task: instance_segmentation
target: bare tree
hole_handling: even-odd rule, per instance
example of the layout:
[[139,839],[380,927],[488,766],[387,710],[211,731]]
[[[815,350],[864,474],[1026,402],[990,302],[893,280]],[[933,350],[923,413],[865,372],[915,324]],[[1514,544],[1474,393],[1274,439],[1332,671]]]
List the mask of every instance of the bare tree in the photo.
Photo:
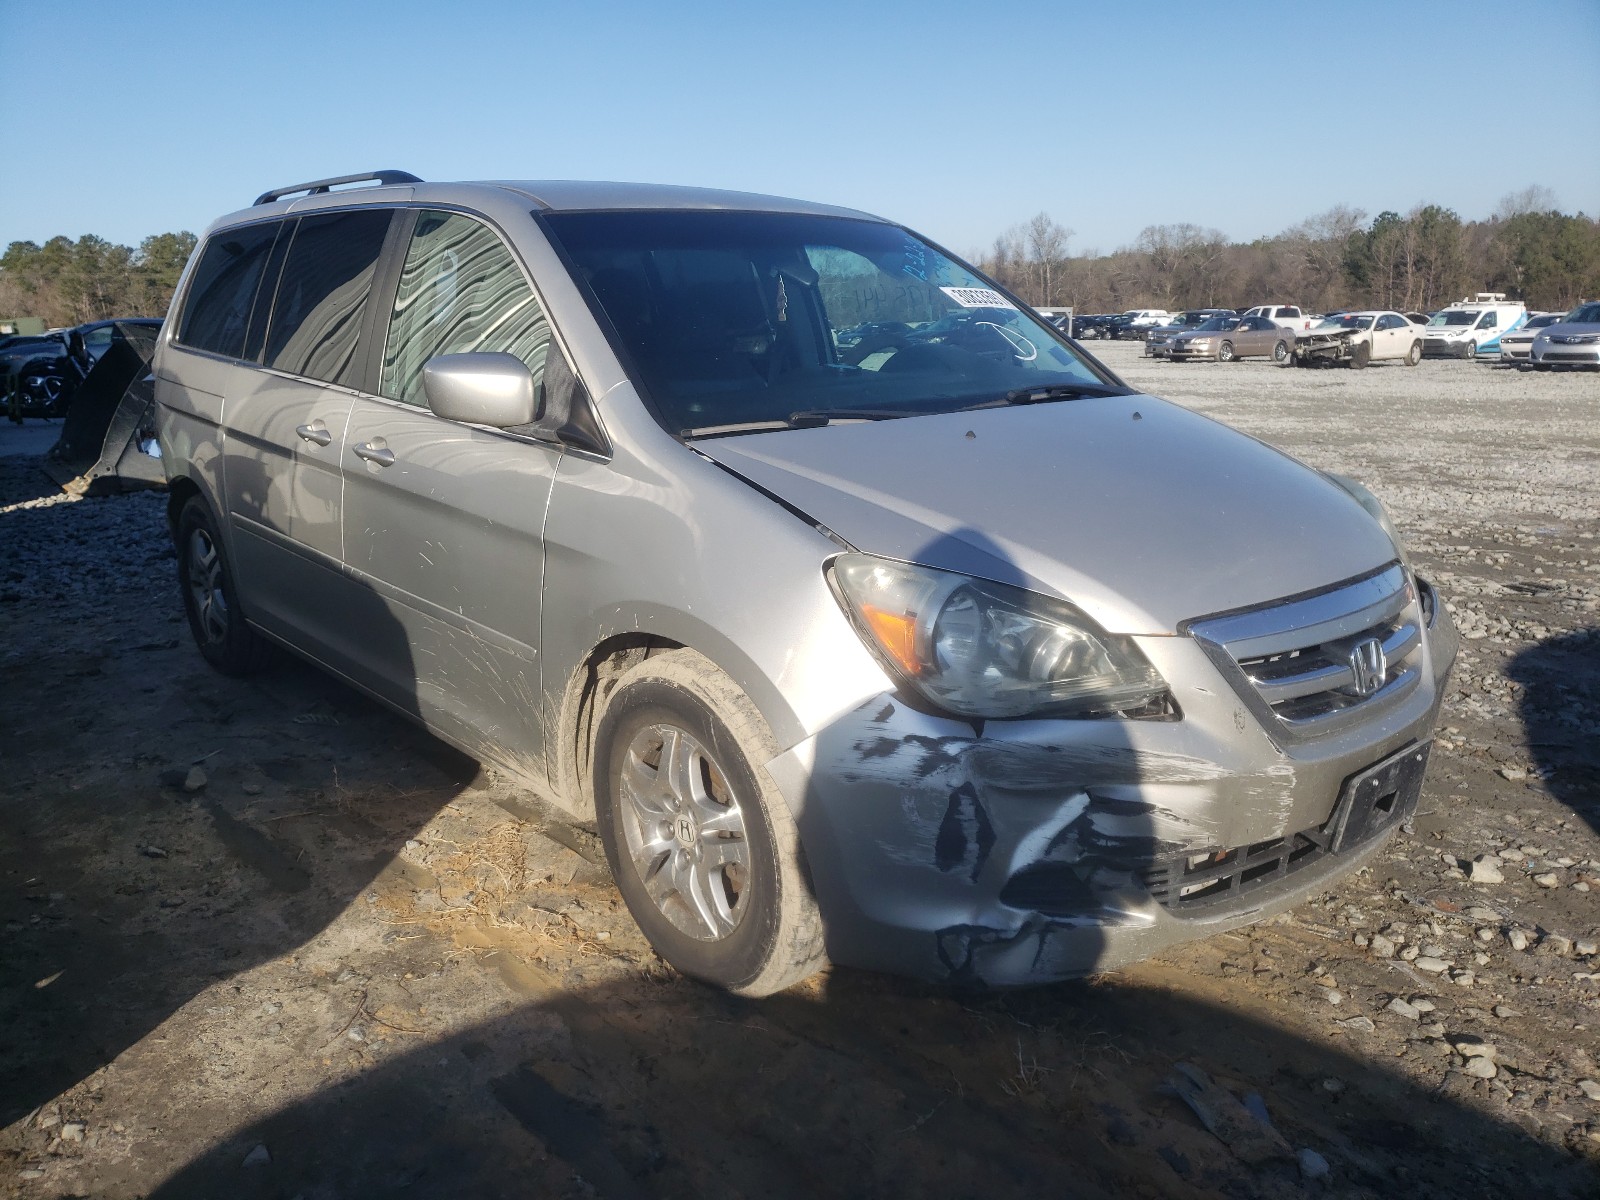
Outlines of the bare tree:
[[1546,213],[1559,211],[1555,193],[1546,186],[1534,184],[1505,195],[1497,204],[1493,216],[1495,220],[1504,221],[1528,213]]
[[1065,256],[1067,244],[1074,231],[1058,224],[1046,213],[1041,211],[1027,223],[1025,233],[1026,247],[1029,258],[1034,267],[1038,288],[1034,302],[1044,305],[1053,304],[1056,297],[1054,281],[1058,265]]

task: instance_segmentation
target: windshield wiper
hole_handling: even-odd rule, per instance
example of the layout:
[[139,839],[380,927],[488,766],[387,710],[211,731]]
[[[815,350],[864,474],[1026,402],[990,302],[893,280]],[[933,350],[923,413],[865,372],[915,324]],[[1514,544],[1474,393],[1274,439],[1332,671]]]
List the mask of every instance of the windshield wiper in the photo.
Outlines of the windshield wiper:
[[802,410],[791,413],[787,419],[792,428],[805,428],[825,426],[835,421],[868,421],[889,420],[918,414],[909,410]]
[[800,410],[781,418],[773,418],[687,428],[679,432],[684,439],[735,435],[745,433],[821,427],[837,422],[889,420],[918,414],[909,410]]
[[1058,383],[1013,389],[994,399],[970,406],[968,410],[1020,405],[1045,402],[1053,400],[1126,395],[1134,394],[1130,389],[1108,385],[1080,383]]

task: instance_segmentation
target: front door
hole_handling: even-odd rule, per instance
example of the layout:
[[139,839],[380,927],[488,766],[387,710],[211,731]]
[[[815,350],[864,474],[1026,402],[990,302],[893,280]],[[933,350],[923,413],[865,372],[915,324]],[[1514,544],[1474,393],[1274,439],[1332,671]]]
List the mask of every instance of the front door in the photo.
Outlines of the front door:
[[542,306],[516,257],[489,226],[467,215],[419,211],[408,244],[382,356],[377,397],[363,396],[354,401],[342,458],[344,554],[362,612],[356,624],[358,679],[456,742],[537,776],[543,770],[539,663],[544,519],[561,448],[526,436],[462,424],[436,416],[427,406],[421,368],[434,355],[498,350],[519,356],[541,380],[546,353],[557,353]]

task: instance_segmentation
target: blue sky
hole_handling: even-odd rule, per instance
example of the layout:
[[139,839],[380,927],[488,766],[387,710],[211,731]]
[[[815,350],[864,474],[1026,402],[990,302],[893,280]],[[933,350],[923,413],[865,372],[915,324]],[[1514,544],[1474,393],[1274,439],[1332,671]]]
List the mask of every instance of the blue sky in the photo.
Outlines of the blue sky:
[[[0,242],[92,233],[130,244],[150,233],[201,227],[271,186],[386,166],[431,178],[595,178],[697,184],[798,196],[866,209],[905,222],[961,253],[984,247],[1003,229],[1044,210],[1075,231],[1070,250],[1114,250],[1150,224],[1190,221],[1247,241],[1341,203],[1369,212],[1437,201],[1470,218],[1487,216],[1505,193],[1539,183],[1568,211],[1600,212],[1600,2],[1323,3],[1127,4],[1053,2],[711,3],[337,3],[29,3],[0,3],[0,107],[14,141],[0,183]],[[1542,140],[1533,114],[1543,112],[1560,132]]]

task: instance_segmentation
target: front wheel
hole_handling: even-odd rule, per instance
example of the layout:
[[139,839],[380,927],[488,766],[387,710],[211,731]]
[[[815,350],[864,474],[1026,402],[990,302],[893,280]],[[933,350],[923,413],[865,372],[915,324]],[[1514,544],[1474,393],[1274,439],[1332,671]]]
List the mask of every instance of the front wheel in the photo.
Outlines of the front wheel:
[[1365,368],[1370,363],[1372,350],[1370,343],[1366,342],[1361,342],[1354,347],[1349,362],[1350,367],[1357,369]]
[[1416,367],[1420,362],[1423,355],[1423,344],[1420,340],[1413,342],[1404,360],[1405,365],[1409,367]]
[[1286,341],[1281,340],[1274,345],[1273,358],[1275,362],[1281,365],[1285,364],[1288,360],[1290,356],[1290,348]]
[[821,921],[805,870],[795,822],[780,792],[763,767],[779,751],[762,717],[738,686],[706,658],[691,650],[677,649],[648,658],[626,674],[607,702],[597,730],[593,776],[597,821],[613,877],[635,921],[660,956],[682,973],[751,997],[771,995],[811,975],[825,964]]
[[1223,341],[1220,346],[1218,352],[1218,360],[1221,362],[1229,362],[1234,361],[1236,357],[1234,348],[1231,342],[1227,341]]
[[1475,342],[1469,341],[1465,346],[1463,354],[1463,358],[1467,361],[1475,361],[1477,350],[1477,346]]
[[271,646],[244,621],[230,566],[209,506],[197,495],[187,501],[180,513],[175,533],[179,580],[188,621],[200,652],[213,667],[226,675],[241,676],[257,672],[271,660]]

